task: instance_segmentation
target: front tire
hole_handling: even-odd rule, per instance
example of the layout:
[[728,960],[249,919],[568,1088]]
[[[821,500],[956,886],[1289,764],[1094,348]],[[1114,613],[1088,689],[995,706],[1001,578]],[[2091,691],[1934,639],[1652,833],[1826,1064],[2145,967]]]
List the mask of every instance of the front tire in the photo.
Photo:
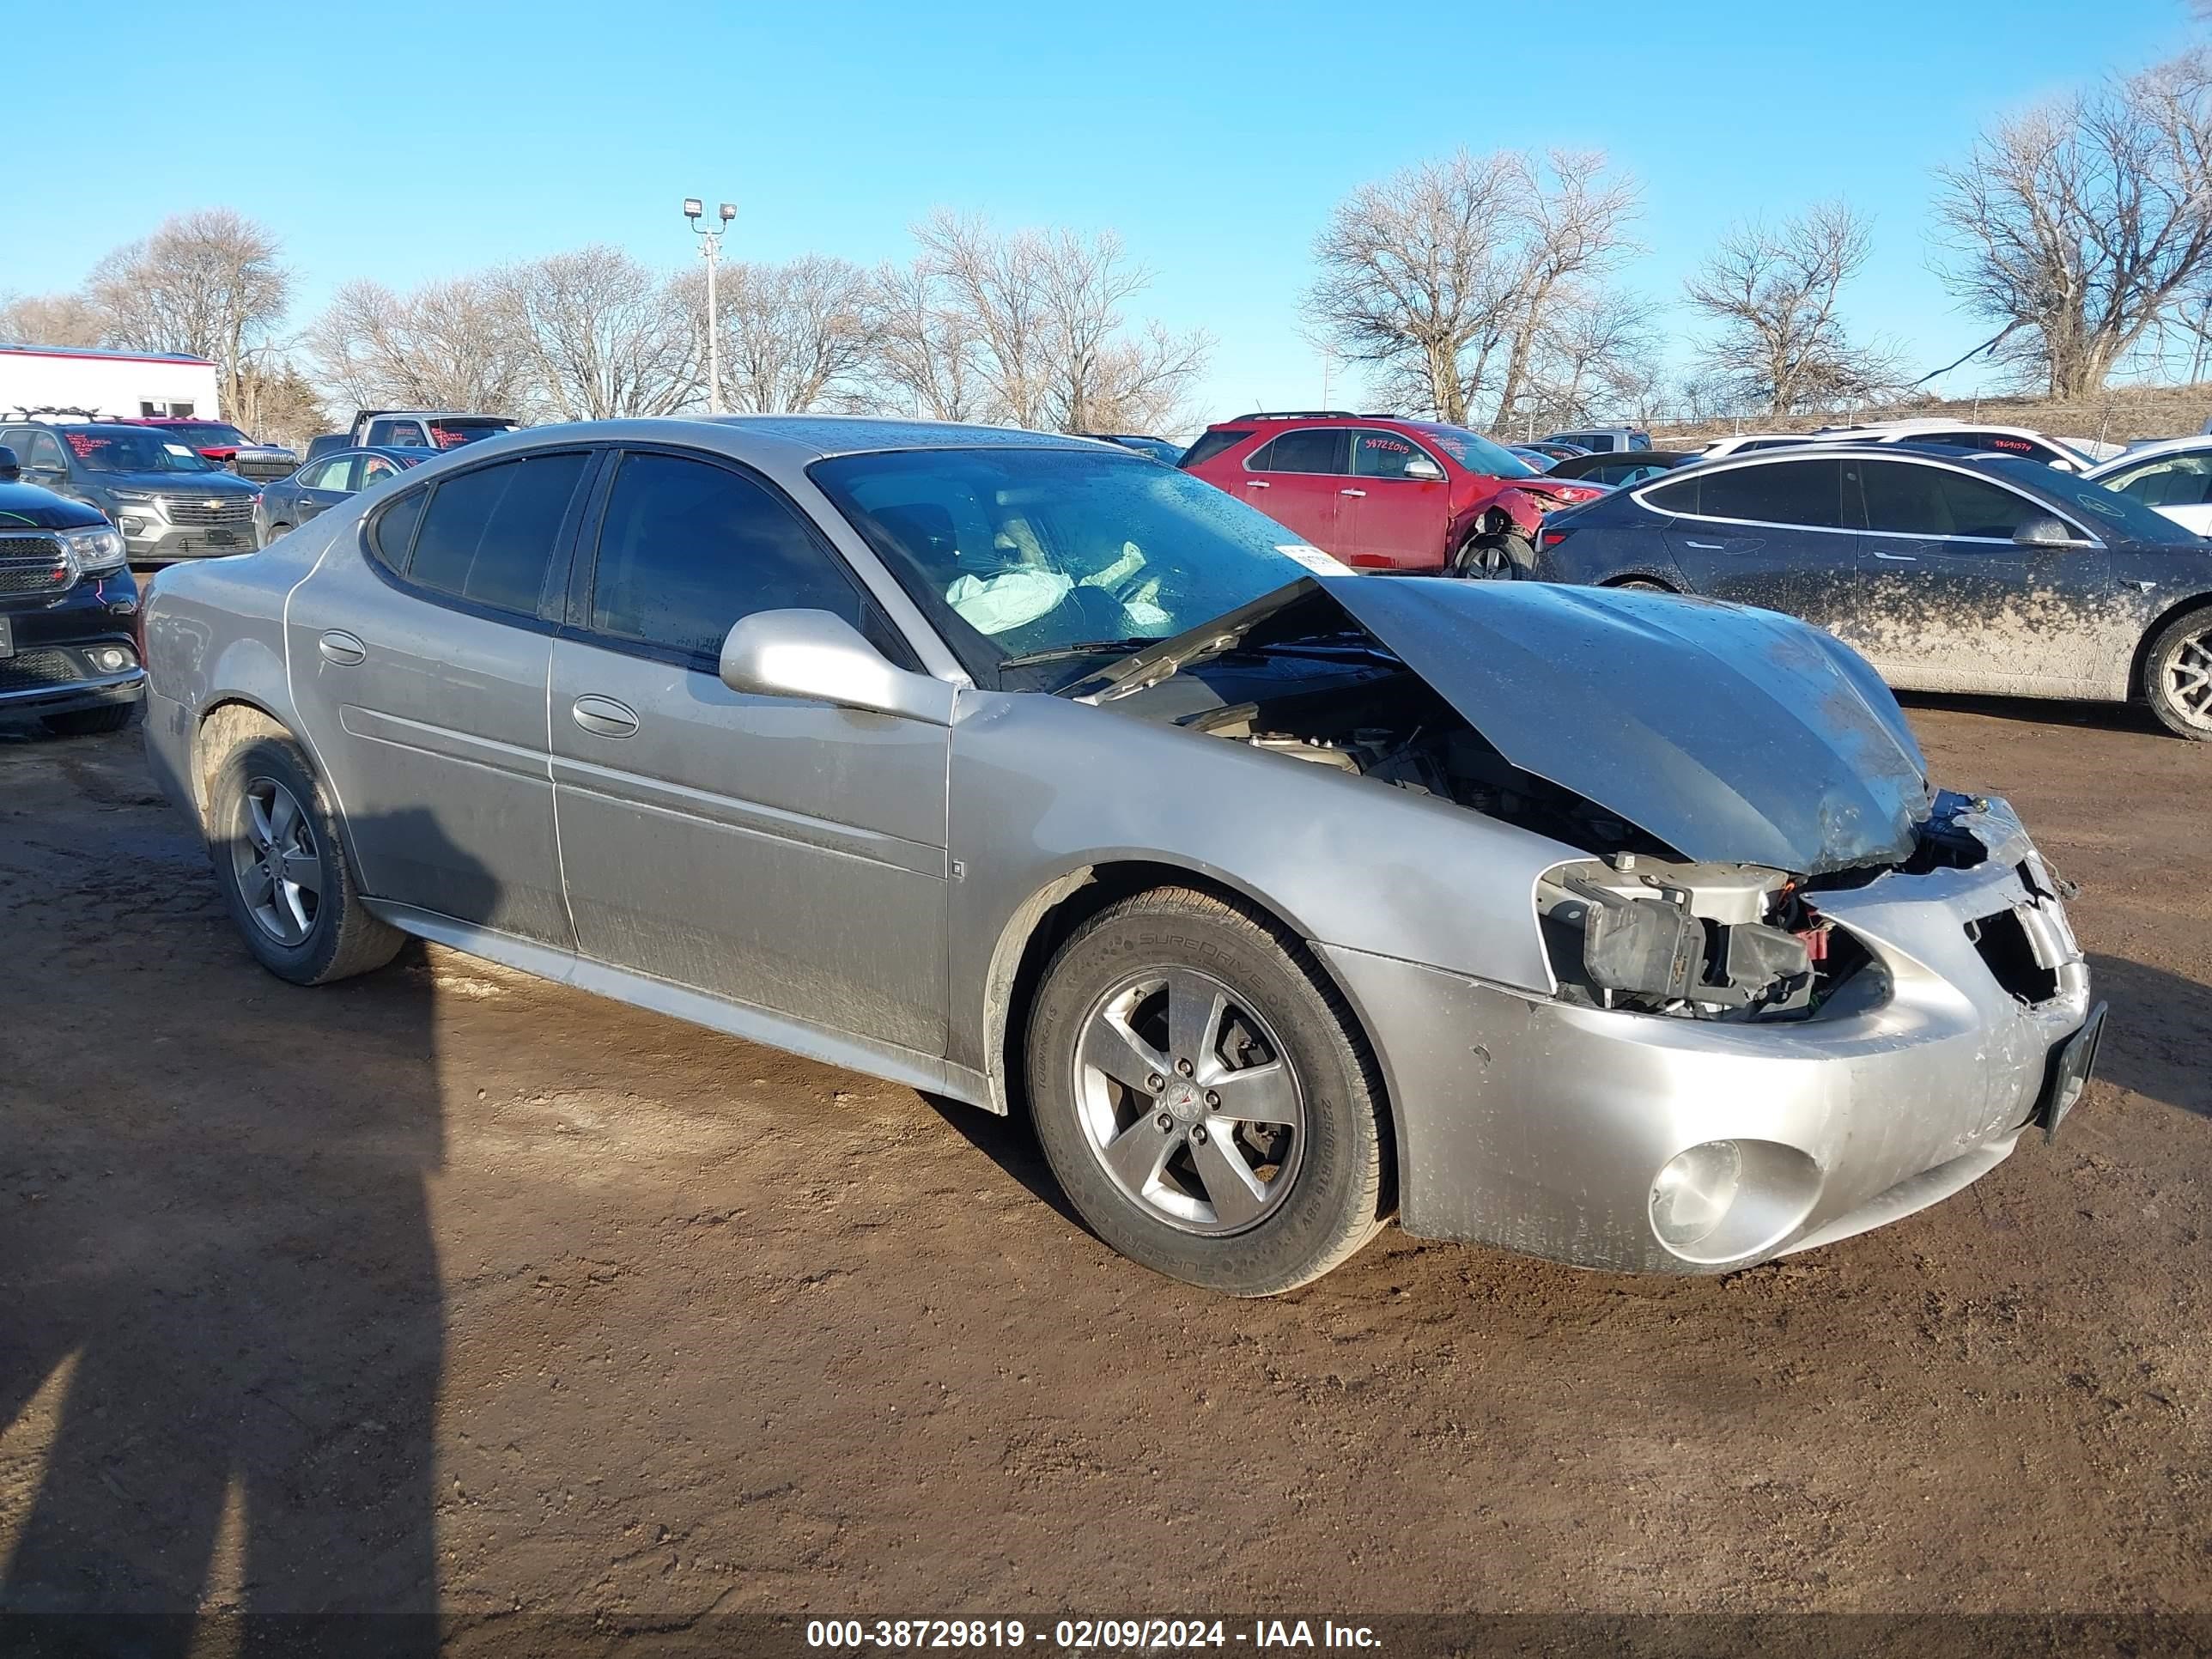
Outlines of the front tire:
[[290,738],[262,734],[234,746],[217,765],[210,793],[210,852],[217,884],[247,948],[268,971],[298,985],[319,985],[372,970],[392,960],[404,936],[369,913],[361,899],[334,814],[305,752]]
[[2152,710],[2163,725],[2178,735],[2198,741],[2212,741],[2212,605],[2189,612],[2169,623],[2154,640],[2145,657],[2143,693]]
[[1514,580],[1526,577],[1533,571],[1535,548],[1527,537],[1510,530],[1504,532],[1471,534],[1462,543],[1449,568],[1449,574],[1479,580]]
[[1042,1148],[1073,1206],[1103,1240],[1129,1258],[1170,1277],[1232,1296],[1261,1297],[1295,1289],[1340,1265],[1375,1235],[1389,1215],[1389,1163],[1379,1079],[1345,1004],[1298,940],[1228,902],[1192,890],[1159,889],[1121,901],[1081,926],[1055,953],[1032,1006],[1025,1056],[1034,1118]]

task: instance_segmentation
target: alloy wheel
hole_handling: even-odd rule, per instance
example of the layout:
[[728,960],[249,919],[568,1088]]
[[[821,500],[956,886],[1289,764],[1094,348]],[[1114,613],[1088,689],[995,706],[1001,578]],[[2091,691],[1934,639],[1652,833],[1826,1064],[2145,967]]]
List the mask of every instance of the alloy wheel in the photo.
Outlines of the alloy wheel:
[[262,931],[281,945],[297,947],[310,937],[320,912],[324,869],[309,816],[285,785],[264,775],[249,778],[240,799],[240,820],[231,843],[234,870],[247,910]]
[[2212,732],[2212,627],[2183,639],[2167,655],[2161,669],[2170,706],[2190,725]]
[[1074,1060],[1075,1099],[1085,1142],[1121,1193],[1154,1218],[1188,1233],[1218,1235],[1241,1232],[1261,1223],[1285,1200],[1295,1182],[1305,1146],[1306,1117],[1303,1090],[1285,1050],[1263,1018],[1224,983],[1198,970],[1178,968],[1132,975],[1105,993],[1085,1015]]

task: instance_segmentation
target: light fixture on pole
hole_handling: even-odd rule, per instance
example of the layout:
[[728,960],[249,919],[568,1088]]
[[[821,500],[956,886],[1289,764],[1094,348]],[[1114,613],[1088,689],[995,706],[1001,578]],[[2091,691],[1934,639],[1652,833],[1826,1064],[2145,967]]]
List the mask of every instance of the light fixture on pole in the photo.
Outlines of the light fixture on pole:
[[701,198],[684,198],[682,210],[701,241],[701,252],[707,268],[706,331],[709,356],[708,380],[708,413],[721,413],[719,363],[719,341],[717,281],[720,241],[738,213],[735,205],[725,202],[718,204],[719,228],[710,228],[701,224],[705,205]]

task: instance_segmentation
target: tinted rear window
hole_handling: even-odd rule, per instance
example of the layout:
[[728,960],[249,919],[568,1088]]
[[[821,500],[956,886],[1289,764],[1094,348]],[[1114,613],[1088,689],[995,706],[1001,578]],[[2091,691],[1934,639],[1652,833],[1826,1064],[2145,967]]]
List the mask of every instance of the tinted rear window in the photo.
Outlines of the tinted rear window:
[[400,497],[378,514],[370,530],[370,543],[373,552],[389,569],[404,572],[410,545],[428,492],[419,489]]
[[522,614],[536,613],[560,528],[589,457],[581,451],[514,459],[441,481],[432,494],[408,568],[410,580],[487,606]]
[[1181,459],[1180,465],[1187,470],[1236,446],[1252,435],[1252,428],[1209,430],[1200,435]]

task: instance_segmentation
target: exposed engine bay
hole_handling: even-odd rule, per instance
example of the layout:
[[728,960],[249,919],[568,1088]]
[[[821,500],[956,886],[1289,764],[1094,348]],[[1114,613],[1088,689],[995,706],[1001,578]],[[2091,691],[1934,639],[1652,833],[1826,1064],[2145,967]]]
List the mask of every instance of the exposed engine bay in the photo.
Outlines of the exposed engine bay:
[[[1986,855],[1981,842],[1950,820],[1968,802],[1947,795],[1923,827],[1918,848],[1907,864],[1869,866],[1810,878],[1766,866],[1691,860],[1643,829],[1570,790],[1513,764],[1418,676],[1362,641],[1283,643],[1266,651],[1231,652],[1135,698],[1146,714],[1208,735],[1442,799],[1589,852],[1591,858],[1556,867],[1537,890],[1538,916],[1561,996],[1592,1006],[1700,1019],[1764,1020],[1812,1018],[1851,985],[1853,1003],[1881,996],[1883,972],[1863,946],[1820,914],[1820,890],[1862,885],[1888,871],[1971,865]],[[1172,714],[1159,702],[1206,704]],[[1216,701],[1247,690],[1256,694],[1242,702]]]

